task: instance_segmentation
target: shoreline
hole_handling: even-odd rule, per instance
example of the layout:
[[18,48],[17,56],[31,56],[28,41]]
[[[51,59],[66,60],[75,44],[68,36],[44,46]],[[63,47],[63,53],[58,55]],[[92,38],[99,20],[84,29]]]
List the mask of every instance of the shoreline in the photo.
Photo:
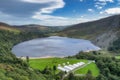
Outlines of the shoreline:
[[[63,58],[65,57],[60,57],[50,56],[46,56],[44,57],[29,57],[29,59],[39,59],[52,58]],[[16,57],[22,59],[26,59],[26,57]]]

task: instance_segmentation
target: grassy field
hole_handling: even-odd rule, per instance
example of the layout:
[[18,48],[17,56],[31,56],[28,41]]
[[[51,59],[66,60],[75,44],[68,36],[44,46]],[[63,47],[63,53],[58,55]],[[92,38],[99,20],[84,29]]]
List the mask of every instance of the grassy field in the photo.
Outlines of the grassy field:
[[[55,64],[57,67],[59,63],[60,64],[63,65],[61,64],[65,63],[69,62],[69,64],[73,64],[79,62],[85,62],[87,65],[88,61],[89,60],[82,60],[74,59],[60,58],[42,58],[40,59],[30,59],[30,65],[32,68],[42,70],[47,66],[52,68]],[[74,72],[77,74],[85,74],[89,71],[87,70],[91,70],[93,75],[94,77],[95,75],[95,77],[99,75],[99,70],[95,63],[90,63],[92,64],[89,64],[86,66],[77,70],[77,71]],[[59,71],[58,69],[57,72]]]
[[42,70],[47,66],[52,68],[54,65],[58,66],[58,64],[61,64],[69,62],[71,64],[73,64],[79,62],[83,62],[87,63],[88,61],[89,60],[84,60],[72,59],[58,58],[44,58],[42,59],[30,59],[30,66],[35,69],[39,69]]
[[120,56],[115,56],[116,59],[120,59]]
[[93,76],[95,76],[95,77],[99,75],[99,70],[95,63],[90,63],[92,64],[89,64],[86,66],[74,72],[77,74],[86,74],[88,71],[89,69],[91,71]]

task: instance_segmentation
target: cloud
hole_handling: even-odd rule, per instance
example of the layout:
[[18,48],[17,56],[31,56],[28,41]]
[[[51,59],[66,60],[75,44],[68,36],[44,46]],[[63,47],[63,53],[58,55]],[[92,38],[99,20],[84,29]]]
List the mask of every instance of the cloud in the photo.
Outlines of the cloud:
[[84,18],[84,16],[79,16],[82,18]]
[[66,22],[64,21],[68,19],[64,17],[51,15],[51,13],[52,13],[56,10],[60,8],[63,8],[65,6],[65,2],[62,0],[22,0],[22,1],[30,3],[39,4],[45,4],[49,6],[41,8],[37,11],[33,13],[35,14],[31,17],[34,19],[40,20],[42,23],[47,22],[48,23],[52,22],[52,24],[57,21],[57,24],[59,22],[60,24],[62,20],[63,21]]
[[117,8],[110,8],[100,12],[100,14],[107,14],[111,15],[120,14],[120,8],[116,7]]
[[112,3],[115,1],[113,0],[94,0],[94,1],[102,3],[109,3],[107,2]]
[[[50,15],[50,13],[53,13],[55,9],[56,10],[56,9],[63,8],[65,4],[63,0],[51,0],[49,1],[49,0],[46,0],[46,1],[51,6],[45,7],[40,9],[39,11],[35,12],[35,14],[32,16],[33,19],[37,19],[40,20],[44,22],[44,21],[47,21],[48,22],[49,21],[49,22],[52,22],[54,20],[55,22],[57,21],[59,22],[68,18],[62,17],[61,16],[54,16],[54,15]],[[51,1],[53,2],[51,3]],[[59,20],[61,20],[59,21]],[[48,1],[48,2],[47,1]],[[50,21],[51,20],[51,21]],[[53,24],[53,23],[52,24]]]
[[63,20],[68,19],[63,17],[57,16],[47,15],[43,14],[45,15],[40,14],[36,14],[32,16],[32,18],[42,20],[53,20],[51,19],[58,20]]
[[[71,18],[73,19],[69,18],[60,16],[55,16],[51,13],[54,13],[55,10],[62,8],[66,5],[65,4],[64,0],[21,0],[24,2],[35,4],[40,4],[47,5],[47,6],[40,8],[38,11],[34,12],[34,14],[31,18],[37,21],[32,23],[37,23],[38,24],[39,22],[42,26],[43,25],[49,26],[47,25],[52,26],[65,26],[69,25],[76,24],[89,21],[92,19],[87,19],[82,17],[78,18]],[[84,0],[79,0],[82,1]],[[31,23],[33,22],[29,22]]]
[[80,2],[83,2],[83,0],[80,0]]
[[0,12],[0,16],[1,14],[0,18],[3,17],[13,17],[10,15],[6,14],[1,11]]
[[94,10],[92,9],[88,9],[89,12],[94,12]]
[[102,9],[103,7],[104,6],[100,6],[96,4],[95,7],[98,9]]
[[97,0],[100,2],[114,2],[114,0]]
[[115,1],[113,0],[94,0],[95,2],[95,6],[97,9],[101,9],[106,5],[109,3],[113,3]]
[[62,0],[22,0],[22,2],[26,2],[24,3],[29,4],[29,2],[31,6],[32,4],[37,5],[46,5],[41,7],[42,8],[38,8],[38,11],[33,12],[34,14],[29,17],[23,17],[25,18],[17,16],[13,16],[0,12],[0,21],[3,21],[13,25],[30,24],[37,24],[44,25],[49,26],[47,25],[52,26],[64,26],[76,24],[89,21],[92,20],[84,17],[85,16],[74,18],[64,17],[60,16],[56,16],[51,13],[54,13],[54,11],[60,8],[63,8],[65,6],[65,2]]
[[43,3],[56,2],[61,2],[61,0],[20,0],[22,1],[32,3]]
[[15,25],[20,25],[23,24],[21,25],[26,24],[31,24],[33,22],[30,18],[16,17],[12,15],[5,13],[1,11],[0,12],[0,16],[1,14],[0,18],[0,22],[5,22],[6,23],[7,21],[8,24]]
[[39,10],[41,11],[38,12],[43,13],[51,13],[55,10],[61,8],[63,8],[65,6],[65,2],[62,0],[22,0],[22,1],[30,3],[43,4],[48,4],[50,6],[46,7],[45,7]]
[[54,26],[66,26],[80,23],[91,21],[91,19],[79,17],[80,18],[72,18],[71,20],[71,18],[60,20],[55,19],[57,20],[54,19],[52,20],[46,20],[39,22],[43,25],[47,25]]
[[103,6],[107,4],[106,2],[97,2],[94,4]]

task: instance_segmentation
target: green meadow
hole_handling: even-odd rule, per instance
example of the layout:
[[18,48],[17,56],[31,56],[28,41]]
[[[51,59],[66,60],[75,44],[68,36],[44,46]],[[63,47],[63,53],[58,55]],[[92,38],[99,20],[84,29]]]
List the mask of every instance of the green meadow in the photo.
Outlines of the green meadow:
[[[45,67],[50,67],[51,69],[54,65],[58,66],[58,64],[64,65],[63,64],[63,63],[67,64],[68,61],[70,63],[68,64],[73,64],[79,62],[85,62],[87,65],[88,61],[88,60],[79,59],[81,60],[77,59],[73,59],[61,58],[43,58],[39,59],[30,59],[30,66],[35,69],[44,70]],[[95,76],[95,77],[99,75],[99,70],[95,63],[90,63],[92,64],[89,64],[86,66],[82,68],[80,68],[76,71],[74,72],[77,74],[85,74],[89,71],[87,70],[90,70],[92,71],[92,75]]]
[[30,66],[35,69],[43,70],[47,65],[47,67],[51,67],[51,69],[54,65],[58,66],[58,64],[61,64],[61,66],[64,62],[66,65],[68,61],[70,63],[68,64],[73,64],[79,62],[83,62],[87,63],[89,61],[87,60],[82,60],[74,59],[60,58],[43,58],[39,59],[30,59]]
[[115,56],[116,59],[120,59],[120,56]]
[[75,71],[76,74],[86,74],[88,71],[89,69],[91,71],[93,76],[96,77],[99,75],[99,70],[95,63],[91,62],[93,63],[91,63],[84,67],[79,69],[80,70]]

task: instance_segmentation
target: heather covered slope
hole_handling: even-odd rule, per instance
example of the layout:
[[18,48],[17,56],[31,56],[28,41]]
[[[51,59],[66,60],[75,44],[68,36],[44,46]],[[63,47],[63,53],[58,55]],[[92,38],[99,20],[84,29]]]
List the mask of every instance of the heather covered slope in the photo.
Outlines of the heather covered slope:
[[0,23],[0,30],[5,30],[15,32],[20,32],[18,29],[11,26],[5,23],[1,22]]
[[120,15],[116,15],[112,16],[105,18],[95,21],[84,23],[79,24],[75,25],[72,26],[65,29],[59,33],[59,35],[72,37],[79,38],[88,39],[92,41],[97,45],[101,47],[105,48],[109,47],[112,42],[117,39],[118,35],[120,32],[119,28],[120,26]]

